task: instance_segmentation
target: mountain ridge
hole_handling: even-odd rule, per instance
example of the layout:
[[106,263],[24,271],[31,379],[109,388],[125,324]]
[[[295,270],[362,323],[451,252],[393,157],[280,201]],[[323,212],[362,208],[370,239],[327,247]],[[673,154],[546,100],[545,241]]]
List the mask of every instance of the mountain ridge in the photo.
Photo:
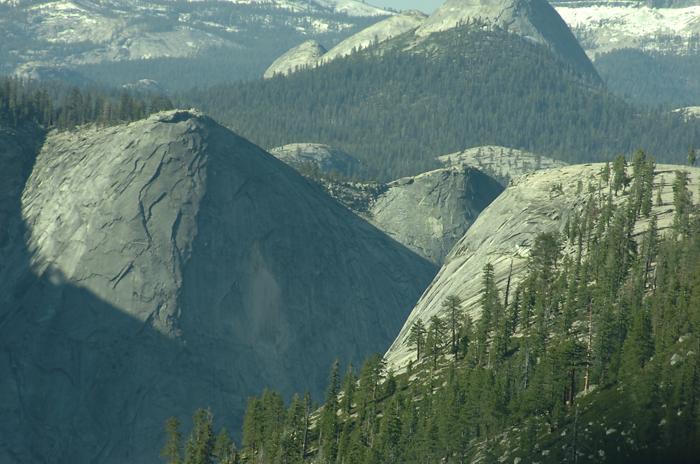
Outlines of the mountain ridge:
[[[394,13],[353,16],[351,9],[337,10],[337,6],[353,6],[353,0],[320,3],[302,0],[287,0],[279,2],[208,2],[205,7],[199,2],[172,2],[165,0],[149,0],[145,3],[120,0],[105,2],[86,0],[55,0],[57,1],[20,3],[15,5],[1,4],[0,29],[5,39],[0,45],[0,74],[24,73],[33,70],[35,75],[51,74],[59,70],[76,72],[85,79],[116,86],[144,78],[156,80],[170,88],[187,88],[192,85],[183,69],[187,65],[206,69],[198,83],[250,78],[262,73],[269,62],[293,42],[314,39],[333,44],[357,30]],[[110,72],[101,72],[100,67],[109,67]],[[356,6],[370,7],[358,2]],[[168,68],[178,69],[168,73]]]

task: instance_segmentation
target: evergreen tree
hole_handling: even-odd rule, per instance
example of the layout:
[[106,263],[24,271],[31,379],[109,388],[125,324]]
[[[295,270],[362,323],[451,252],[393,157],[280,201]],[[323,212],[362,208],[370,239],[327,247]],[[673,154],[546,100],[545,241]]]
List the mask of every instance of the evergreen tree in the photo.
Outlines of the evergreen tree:
[[684,171],[677,171],[673,185],[674,217],[673,227],[677,234],[688,235],[690,226],[690,219],[689,215],[692,207],[691,193],[688,189],[689,177],[688,172]]
[[460,297],[456,295],[448,295],[442,305],[443,311],[447,314],[449,327],[450,327],[450,344],[451,348],[450,351],[453,356],[456,356],[458,352],[458,336],[460,328],[461,310],[462,301]]
[[476,364],[481,365],[485,363],[487,354],[489,337],[494,321],[498,319],[502,310],[497,287],[495,281],[493,266],[489,263],[484,267],[482,277],[482,286],[480,302],[481,312],[481,317],[477,323],[476,336]]
[[694,167],[697,159],[697,153],[695,148],[691,146],[689,150],[688,156],[688,160],[687,161],[689,166]]
[[619,155],[615,160],[613,164],[613,182],[612,187],[614,192],[616,196],[620,190],[624,190],[629,181],[626,172],[626,168],[627,164],[624,155]]
[[166,422],[165,428],[167,439],[166,443],[161,452],[161,456],[166,460],[167,464],[181,464],[182,456],[182,436],[179,430],[180,424],[179,420],[174,417],[170,417]]
[[[363,365],[358,382],[349,370],[341,390],[336,363],[329,379],[325,405],[314,421],[309,421],[309,401],[295,397],[279,422],[280,397],[267,392],[250,403],[244,426],[244,452],[247,463],[421,463],[496,462],[504,456],[526,462],[577,462],[592,456],[606,462],[693,462],[700,447],[700,336],[700,209],[687,202],[686,233],[666,236],[659,233],[657,217],[650,212],[648,231],[638,235],[638,221],[644,214],[643,199],[651,189],[649,177],[654,161],[640,153],[632,160],[632,188],[617,202],[611,193],[596,187],[567,233],[569,247],[564,255],[558,234],[541,234],[533,241],[525,272],[506,302],[500,299],[492,265],[485,266],[481,294],[482,315],[473,328],[468,315],[460,314],[459,349],[469,351],[448,364],[440,357],[451,352],[453,338],[448,304],[444,318],[434,315],[425,330],[425,357],[433,358],[406,372],[388,372],[380,355],[371,356]],[[307,433],[318,440],[320,447],[305,447]]]
[[342,408],[343,412],[347,415],[351,414],[353,405],[355,400],[355,393],[357,386],[357,382],[358,380],[355,374],[352,364],[349,364],[343,381],[343,385],[342,392],[343,390]]
[[237,453],[235,444],[224,427],[217,435],[213,446],[212,455],[216,464],[237,464]]
[[414,347],[416,352],[416,361],[420,361],[423,348],[425,344],[425,337],[427,331],[424,324],[420,318],[414,322],[415,323],[411,326],[411,330],[409,336],[409,340],[410,345]]
[[195,412],[193,419],[193,429],[186,443],[184,464],[211,464],[213,456],[214,437],[213,428],[213,418],[210,410],[200,409]]
[[336,458],[338,449],[339,427],[338,415],[339,403],[338,398],[340,390],[339,361],[335,361],[332,366],[326,393],[326,397],[320,421],[319,430],[319,448],[322,454],[323,458],[326,462],[334,462]]
[[445,322],[438,316],[436,315],[431,317],[426,339],[426,346],[428,353],[428,355],[432,361],[433,368],[437,368],[437,365],[440,358],[444,353],[445,343],[445,339],[447,328]]

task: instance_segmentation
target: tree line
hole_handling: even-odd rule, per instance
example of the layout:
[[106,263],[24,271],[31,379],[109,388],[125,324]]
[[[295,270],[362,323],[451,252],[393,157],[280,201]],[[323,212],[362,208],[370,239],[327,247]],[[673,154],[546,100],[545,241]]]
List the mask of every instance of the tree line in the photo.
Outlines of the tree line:
[[[342,376],[337,362],[332,367],[324,403],[316,409],[308,396],[294,397],[287,407],[279,395],[270,391],[250,400],[243,426],[243,439],[235,463],[355,463],[498,462],[504,458],[526,462],[692,462],[700,448],[700,211],[689,188],[689,173],[678,169],[672,182],[674,219],[663,235],[652,205],[668,201],[659,191],[667,186],[654,181],[655,161],[640,151],[629,163],[623,156],[604,166],[599,176],[577,187],[590,193],[587,203],[568,219],[562,233],[542,233],[533,242],[524,279],[499,289],[490,263],[483,268],[481,297],[477,307],[466,307],[456,294],[445,298],[441,314],[413,324],[409,340],[414,356],[406,372],[393,373],[378,354],[369,358],[357,373],[350,365]],[[211,453],[197,461],[185,455],[185,464],[223,463]],[[167,462],[179,463],[180,455],[170,455]]]
[[159,95],[139,95],[126,90],[116,91],[108,91],[100,89],[82,89],[58,83],[45,83],[9,77],[0,78],[0,124],[11,127],[18,127],[24,124],[33,123],[47,129],[69,129],[87,123],[95,123],[103,125],[111,125],[141,119],[153,113],[174,108],[169,98]]

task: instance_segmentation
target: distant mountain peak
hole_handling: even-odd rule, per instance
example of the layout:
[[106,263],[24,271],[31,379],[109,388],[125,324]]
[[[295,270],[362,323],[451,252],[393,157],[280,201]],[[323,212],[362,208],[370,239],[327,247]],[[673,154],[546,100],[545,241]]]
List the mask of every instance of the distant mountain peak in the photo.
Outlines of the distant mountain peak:
[[597,72],[583,50],[572,32],[553,7],[545,0],[448,0],[429,17],[416,31],[416,36],[425,37],[433,33],[451,29],[470,20],[481,20],[490,25],[501,27],[529,39],[547,46],[563,60],[583,73],[597,77]]

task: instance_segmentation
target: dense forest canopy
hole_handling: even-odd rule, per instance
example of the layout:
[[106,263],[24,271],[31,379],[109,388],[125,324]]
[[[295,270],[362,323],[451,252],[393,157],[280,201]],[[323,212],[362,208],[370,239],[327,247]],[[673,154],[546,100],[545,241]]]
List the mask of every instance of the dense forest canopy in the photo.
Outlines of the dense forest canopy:
[[[584,185],[592,194],[587,204],[568,221],[563,234],[543,233],[533,241],[525,279],[517,286],[498,289],[491,265],[484,267],[478,319],[455,295],[445,299],[442,314],[414,324],[411,334],[415,358],[407,372],[396,374],[387,369],[380,355],[370,357],[358,372],[349,367],[344,377],[337,363],[332,367],[324,404],[315,412],[308,396],[296,396],[287,406],[280,395],[268,390],[250,401],[243,427],[242,450],[236,450],[225,431],[215,441],[211,411],[198,410],[184,450],[177,419],[168,422],[168,441],[162,456],[171,464],[184,457],[186,463],[383,463],[546,462],[694,462],[700,447],[700,211],[688,187],[688,173],[680,169],[673,180],[673,224],[661,235],[652,204],[663,202],[653,176],[655,162],[640,151],[628,168],[623,157],[604,168],[599,182]],[[647,225],[639,237],[634,234],[640,219]]]
[[302,71],[291,76],[191,91],[178,98],[181,104],[198,106],[240,134],[267,148],[295,142],[326,143],[358,156],[369,166],[367,176],[383,180],[416,174],[434,166],[436,156],[480,145],[501,145],[528,150],[572,163],[603,160],[644,147],[657,154],[661,161],[682,161],[691,145],[700,145],[700,122],[684,123],[680,116],[627,103],[567,67],[546,48],[504,31],[467,24],[456,29],[432,35],[429,40],[414,46],[409,35],[328,64],[320,68]]

